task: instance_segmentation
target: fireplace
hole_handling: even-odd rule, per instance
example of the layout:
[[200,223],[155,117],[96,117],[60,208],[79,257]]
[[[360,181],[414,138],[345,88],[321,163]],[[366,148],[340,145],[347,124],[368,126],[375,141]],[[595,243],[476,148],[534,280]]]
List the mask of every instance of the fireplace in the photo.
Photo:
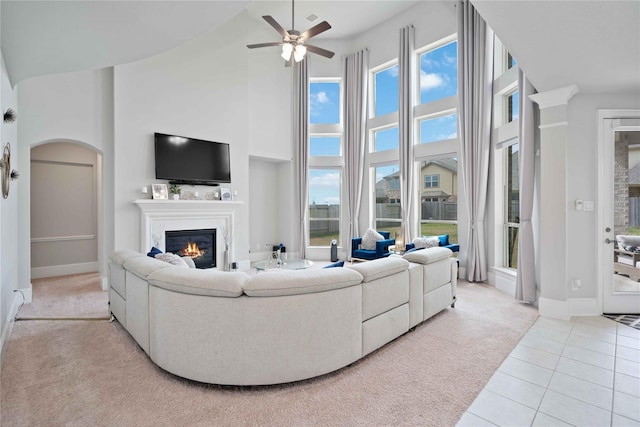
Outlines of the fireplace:
[[173,253],[182,256],[190,256],[193,260],[197,268],[203,269],[216,267],[216,229],[200,229],[196,230],[187,230],[165,231],[165,251]]

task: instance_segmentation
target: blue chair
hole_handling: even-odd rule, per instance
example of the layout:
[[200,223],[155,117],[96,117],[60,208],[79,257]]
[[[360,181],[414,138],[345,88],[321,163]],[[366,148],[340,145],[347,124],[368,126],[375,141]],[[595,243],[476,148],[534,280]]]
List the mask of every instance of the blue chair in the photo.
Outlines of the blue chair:
[[390,232],[384,231],[378,231],[384,238],[384,240],[380,240],[376,242],[376,249],[374,250],[363,249],[359,248],[362,242],[362,237],[352,238],[351,258],[354,258],[364,260],[371,260],[386,257],[390,255],[389,246],[394,245],[395,243],[395,239],[390,238]]

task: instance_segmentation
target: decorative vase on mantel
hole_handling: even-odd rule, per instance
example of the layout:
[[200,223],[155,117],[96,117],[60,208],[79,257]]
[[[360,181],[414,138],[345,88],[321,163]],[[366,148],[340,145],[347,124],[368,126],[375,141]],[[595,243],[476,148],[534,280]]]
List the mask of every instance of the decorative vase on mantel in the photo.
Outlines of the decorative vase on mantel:
[[229,249],[229,246],[225,244],[225,248],[223,256],[223,271],[230,271]]

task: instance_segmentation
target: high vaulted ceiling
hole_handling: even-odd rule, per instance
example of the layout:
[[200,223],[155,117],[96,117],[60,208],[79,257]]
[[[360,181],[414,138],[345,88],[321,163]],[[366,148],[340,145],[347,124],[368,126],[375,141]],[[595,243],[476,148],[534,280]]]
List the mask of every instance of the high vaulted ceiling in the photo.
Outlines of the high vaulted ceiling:
[[[99,68],[135,61],[178,46],[223,24],[245,8],[258,25],[268,26],[259,16],[271,15],[287,30],[291,25],[291,2],[276,0],[217,0],[203,1],[169,0],[151,1],[81,0],[69,1],[47,0],[41,1],[1,0],[1,18],[2,50],[10,79],[13,85],[27,78],[40,75]],[[540,92],[574,84],[578,85],[580,92],[640,91],[640,0],[615,1],[471,0],[481,14],[511,52]],[[323,20],[329,21],[333,29],[317,37],[336,39],[351,38],[416,4],[420,0],[296,0],[295,29],[302,31]],[[311,13],[319,17],[312,22],[306,19]],[[419,25],[419,17],[415,17],[414,25]],[[270,40],[249,40],[253,43]],[[274,30],[274,42],[278,38]]]

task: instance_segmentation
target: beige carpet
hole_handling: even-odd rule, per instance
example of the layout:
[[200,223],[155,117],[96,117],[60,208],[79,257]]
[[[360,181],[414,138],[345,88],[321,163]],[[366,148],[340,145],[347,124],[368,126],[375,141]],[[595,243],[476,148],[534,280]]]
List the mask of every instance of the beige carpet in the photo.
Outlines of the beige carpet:
[[496,369],[537,317],[537,311],[530,306],[522,305],[491,287],[460,282],[456,308],[446,310],[410,332],[349,367],[315,379],[277,386],[244,388],[212,386],[181,379],[158,369],[117,322],[97,321],[22,321],[15,324],[3,365],[1,377],[0,424],[4,426],[64,425],[69,426],[193,426],[278,425],[366,426],[395,425],[454,426]]
[[17,315],[17,320],[36,318],[40,319],[59,318],[94,318],[103,319],[109,317],[108,302],[108,293],[101,290],[100,277],[98,273],[88,273],[75,275],[38,279],[32,280],[32,303],[23,305]]

